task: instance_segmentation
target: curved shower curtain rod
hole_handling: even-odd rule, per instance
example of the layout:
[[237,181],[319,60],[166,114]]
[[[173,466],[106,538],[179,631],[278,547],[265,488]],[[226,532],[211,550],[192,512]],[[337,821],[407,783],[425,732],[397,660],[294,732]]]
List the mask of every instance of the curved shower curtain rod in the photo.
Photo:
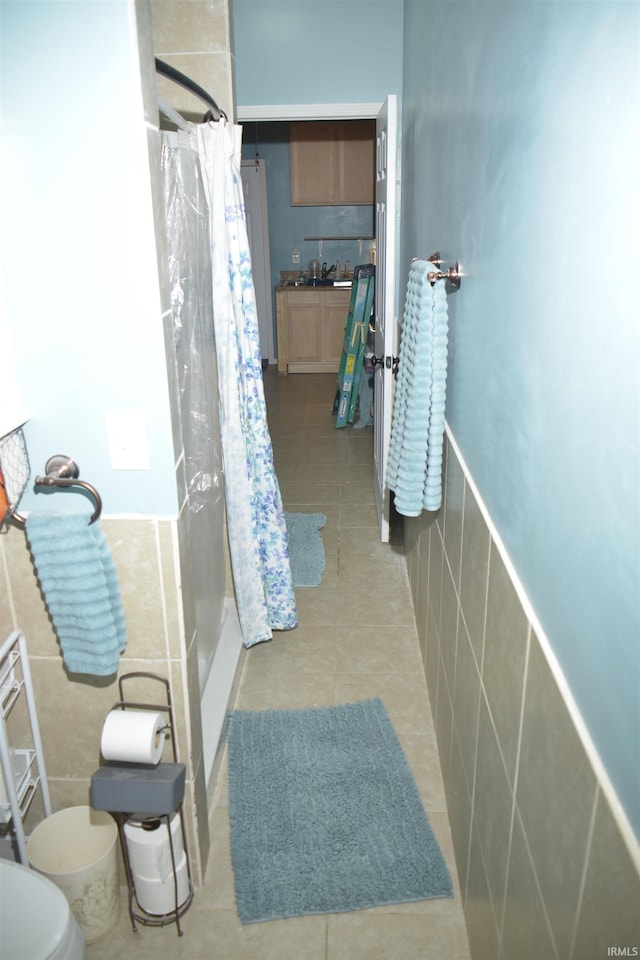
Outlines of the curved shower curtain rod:
[[173,67],[156,57],[155,62],[156,72],[161,75],[182,86],[195,95],[211,108],[204,117],[205,121],[210,120],[218,121],[221,116],[227,119],[226,114],[218,106],[214,99],[200,86],[188,77]]

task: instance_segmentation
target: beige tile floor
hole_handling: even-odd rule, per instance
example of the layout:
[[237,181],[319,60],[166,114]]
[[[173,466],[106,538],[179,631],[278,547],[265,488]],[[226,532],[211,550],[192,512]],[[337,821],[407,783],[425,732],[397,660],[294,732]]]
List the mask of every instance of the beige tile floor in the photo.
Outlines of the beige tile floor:
[[300,626],[294,631],[276,634],[271,642],[250,649],[235,706],[245,709],[302,708],[381,696],[389,712],[413,770],[430,820],[453,877],[454,899],[388,906],[351,913],[297,918],[243,926],[236,913],[230,851],[226,770],[222,776],[210,817],[212,844],[206,879],[182,921],[185,936],[178,938],[173,924],[163,929],[143,927],[134,935],[124,910],[118,929],[87,949],[87,960],[107,960],[124,957],[143,960],[371,960],[468,960],[469,954],[430,707],[421,662],[404,559],[398,545],[379,544],[372,484],[372,428],[336,430],[331,410],[336,387],[336,375],[292,375],[280,378],[272,367],[265,373],[265,388],[276,469],[287,511],[324,512],[328,520],[323,532],[327,564],[320,587],[296,590]]

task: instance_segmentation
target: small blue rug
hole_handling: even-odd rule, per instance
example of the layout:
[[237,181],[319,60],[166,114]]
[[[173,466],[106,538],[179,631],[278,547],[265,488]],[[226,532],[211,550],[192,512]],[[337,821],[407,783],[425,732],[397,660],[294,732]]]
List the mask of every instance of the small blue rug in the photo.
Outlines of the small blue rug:
[[326,525],[327,517],[321,513],[306,514],[285,512],[285,517],[289,546],[290,562],[294,587],[306,586],[313,587],[319,585],[325,568],[325,556],[324,545],[319,530]]
[[228,735],[231,847],[238,912],[243,924],[303,915],[346,912],[374,906],[453,896],[450,875],[425,812],[413,776],[390,719],[380,698],[333,707],[301,710],[232,711]]

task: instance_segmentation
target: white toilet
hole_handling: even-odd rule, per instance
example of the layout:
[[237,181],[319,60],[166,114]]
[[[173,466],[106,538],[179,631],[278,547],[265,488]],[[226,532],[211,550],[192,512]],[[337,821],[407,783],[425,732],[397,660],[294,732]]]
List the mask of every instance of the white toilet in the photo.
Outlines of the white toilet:
[[84,960],[84,935],[70,908],[64,893],[51,881],[39,873],[13,861],[0,859],[0,960]]

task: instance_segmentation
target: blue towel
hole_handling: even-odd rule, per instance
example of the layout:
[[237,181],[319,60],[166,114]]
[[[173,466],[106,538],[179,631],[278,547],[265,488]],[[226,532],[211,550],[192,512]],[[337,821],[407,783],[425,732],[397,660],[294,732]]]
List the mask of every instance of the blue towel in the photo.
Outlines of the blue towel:
[[398,375],[395,389],[386,484],[395,494],[395,509],[404,516],[418,516],[424,508],[431,511],[439,509],[442,497],[442,469],[447,367],[448,329],[447,299],[444,280],[438,280],[432,287],[427,276],[434,268],[432,262],[417,260],[411,264],[407,286],[399,353]]
[[27,536],[43,595],[60,644],[64,663],[69,672],[108,676],[117,671],[121,654],[126,645],[126,630],[117,575],[109,547],[98,522],[90,524],[88,513],[56,513],[31,511],[26,520]]

